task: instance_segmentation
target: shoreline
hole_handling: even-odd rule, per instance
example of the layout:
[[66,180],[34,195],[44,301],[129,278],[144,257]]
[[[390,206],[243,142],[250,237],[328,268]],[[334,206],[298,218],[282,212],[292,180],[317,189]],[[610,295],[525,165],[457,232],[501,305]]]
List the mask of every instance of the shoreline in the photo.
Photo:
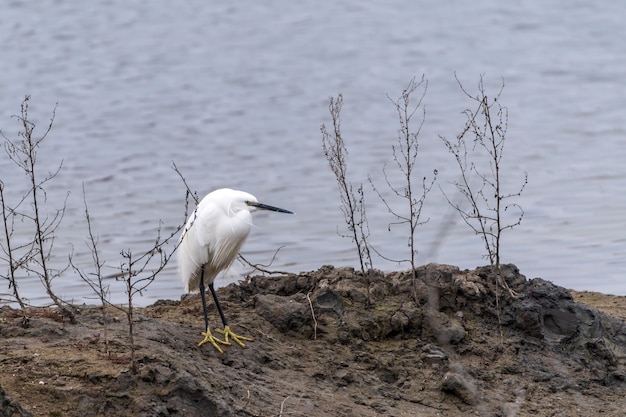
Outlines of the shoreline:
[[[504,266],[504,278],[519,297],[512,297],[493,285],[486,268],[463,271],[453,266],[431,264],[417,268],[418,282],[407,272],[395,272],[363,278],[351,268],[323,267],[316,271],[280,276],[259,276],[218,289],[225,313],[235,331],[255,338],[244,348],[227,346],[223,355],[210,346],[198,347],[203,320],[199,294],[194,294],[179,301],[165,300],[134,310],[135,372],[131,368],[126,316],[110,308],[104,319],[98,307],[81,306],[76,324],[70,324],[51,309],[35,308],[25,325],[19,310],[0,307],[0,346],[3,367],[0,386],[26,412],[12,415],[73,416],[94,415],[231,416],[290,415],[394,416],[541,415],[560,409],[566,416],[623,415],[626,392],[626,297],[591,292],[567,290],[539,278],[528,280],[512,265]],[[220,324],[212,302],[209,308],[211,326]],[[105,352],[105,323],[110,352]]]

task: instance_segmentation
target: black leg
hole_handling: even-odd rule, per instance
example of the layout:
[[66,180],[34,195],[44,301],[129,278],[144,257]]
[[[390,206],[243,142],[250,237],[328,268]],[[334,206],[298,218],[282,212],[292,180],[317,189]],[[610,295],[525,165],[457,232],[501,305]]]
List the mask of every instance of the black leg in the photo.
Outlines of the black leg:
[[215,292],[213,283],[209,283],[209,288],[212,294],[215,303],[222,321],[225,328],[228,325],[225,317],[222,310],[217,297],[216,292]]
[[[224,336],[224,340],[214,339],[217,342],[227,345],[231,344],[229,340],[230,338],[243,348],[245,348],[245,344],[241,341],[253,341],[252,338],[240,336],[232,332],[229,327],[226,319],[224,315],[216,294],[213,283],[210,283],[208,286],[212,294],[214,301],[219,313],[224,326],[224,330],[216,329],[216,332],[221,334]],[[213,341],[213,345],[221,352],[221,348]]]
[[[205,331],[208,331],[209,326],[208,319],[208,315],[206,301],[205,293],[204,278],[204,267],[202,267],[200,273],[200,278],[199,291],[200,291],[203,308],[204,317],[205,323]],[[212,289],[212,284],[210,286]]]

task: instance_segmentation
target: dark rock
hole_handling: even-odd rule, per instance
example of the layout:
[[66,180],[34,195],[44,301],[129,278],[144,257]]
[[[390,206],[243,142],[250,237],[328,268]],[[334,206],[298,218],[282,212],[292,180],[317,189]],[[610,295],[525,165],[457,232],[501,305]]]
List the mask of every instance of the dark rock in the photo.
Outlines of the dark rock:
[[23,409],[20,404],[10,398],[0,386],[0,417],[34,417],[31,413]]
[[375,302],[384,300],[390,293],[390,289],[388,283],[382,280],[377,280],[370,283],[370,300]]
[[585,305],[575,302],[568,291],[540,278],[536,278],[527,282],[523,292],[518,299],[514,299],[504,308],[505,314],[514,317],[514,326],[529,336],[544,340],[547,344],[571,353],[582,364],[593,373],[593,379],[604,380],[608,384],[623,384],[621,380],[610,377],[614,367],[618,364],[618,358],[626,358],[626,336],[624,323]]
[[339,318],[343,313],[343,301],[341,296],[335,292],[329,289],[325,289],[320,292],[315,298],[314,304],[318,314],[322,314],[326,312],[331,311],[335,313]]
[[366,295],[363,291],[359,289],[354,288],[349,290],[348,295],[348,296],[352,301],[363,304],[367,303],[368,300]]
[[469,380],[469,378],[456,371],[451,370],[444,375],[441,386],[442,391],[455,396],[462,400],[465,404],[472,405],[476,405],[479,401],[475,384]]
[[[259,294],[254,299],[255,306],[257,310],[257,314],[269,322],[281,332],[301,332],[303,328],[311,329],[313,323],[310,308],[308,305],[302,302],[297,302],[293,300],[287,300],[283,297],[271,294]],[[312,333],[308,330],[307,333]]]

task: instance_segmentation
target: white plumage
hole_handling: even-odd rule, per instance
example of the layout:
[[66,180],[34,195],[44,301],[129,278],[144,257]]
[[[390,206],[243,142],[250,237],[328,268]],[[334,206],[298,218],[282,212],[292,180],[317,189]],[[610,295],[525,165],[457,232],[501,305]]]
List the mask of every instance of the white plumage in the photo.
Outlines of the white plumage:
[[[241,340],[253,340],[234,334],[230,329],[218,301],[213,284],[215,278],[219,272],[228,269],[236,258],[252,227],[252,219],[251,212],[257,210],[268,210],[294,214],[290,211],[261,203],[252,195],[246,192],[224,188],[213,191],[202,199],[187,221],[178,250],[178,269],[185,291],[201,290],[206,330],[203,334],[205,338],[199,345],[210,342],[218,351],[223,352],[218,344],[229,345],[229,337],[245,348]],[[224,341],[212,335],[209,328],[205,296],[205,286],[209,287],[225,329],[216,331],[224,335]]]
[[201,269],[204,265],[204,280],[205,285],[212,283],[219,272],[227,269],[231,266],[248,235],[252,226],[251,211],[258,209],[246,202],[257,203],[257,199],[249,193],[227,189],[220,189],[210,193],[202,199],[195,210],[188,219],[179,249],[178,268],[186,292],[198,290]]

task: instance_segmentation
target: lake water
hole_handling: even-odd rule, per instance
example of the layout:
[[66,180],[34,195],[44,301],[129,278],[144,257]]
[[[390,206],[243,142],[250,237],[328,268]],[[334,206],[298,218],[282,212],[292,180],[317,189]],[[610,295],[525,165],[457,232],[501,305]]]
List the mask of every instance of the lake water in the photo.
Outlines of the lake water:
[[[0,16],[1,65],[0,129],[14,139],[19,127],[14,118],[25,95],[31,95],[30,116],[42,133],[57,102],[54,128],[39,150],[38,166],[42,175],[63,161],[62,171],[47,186],[49,216],[69,192],[67,210],[56,237],[51,263],[60,268],[72,251],[75,263],[88,272],[92,270],[82,196],[83,183],[101,255],[112,275],[120,266],[122,249],[139,253],[151,247],[160,219],[167,233],[184,220],[184,186],[171,165],[175,162],[191,187],[201,195],[225,186],[249,191],[261,201],[296,211],[296,216],[255,213],[256,226],[242,252],[252,262],[267,263],[281,246],[270,269],[294,272],[313,270],[325,264],[358,266],[352,243],[336,234],[344,228],[337,188],[322,151],[320,125],[329,122],[328,97],[344,94],[343,133],[349,153],[348,174],[353,183],[365,182],[372,244],[388,258],[408,258],[406,227],[387,227],[394,219],[366,182],[368,173],[388,197],[382,170],[386,163],[391,182],[401,184],[390,149],[397,139],[398,120],[388,97],[397,98],[413,77],[428,79],[416,179],[439,169],[438,184],[427,200],[423,215],[431,220],[417,230],[418,263],[439,262],[470,268],[484,264],[482,242],[450,210],[438,187],[453,192],[449,182],[458,178],[458,169],[438,137],[454,138],[464,126],[463,110],[471,105],[458,86],[455,76],[473,93],[482,74],[488,96],[494,96],[504,80],[505,86],[500,101],[510,111],[503,171],[505,182],[512,190],[528,172],[528,184],[518,202],[526,212],[521,226],[504,233],[502,261],[514,263],[530,278],[539,276],[569,288],[626,294],[626,117],[626,2],[595,3],[584,1],[393,1],[302,2],[267,1],[211,2],[192,0],[184,3],[107,1],[91,2],[48,0],[29,2],[13,0],[6,3]],[[173,262],[137,301],[144,305],[160,298],[178,298],[182,292]],[[53,281],[58,294],[75,302],[92,302],[88,288],[70,269]],[[26,187],[24,175],[2,156],[0,176],[13,198]],[[48,303],[37,277],[21,280],[22,293],[34,304]],[[373,266],[385,270],[404,269],[408,266],[375,257]],[[112,300],[123,300],[123,286],[111,279]],[[238,280],[247,268],[240,266],[218,285]],[[402,211],[402,200],[391,199],[393,207]]]

